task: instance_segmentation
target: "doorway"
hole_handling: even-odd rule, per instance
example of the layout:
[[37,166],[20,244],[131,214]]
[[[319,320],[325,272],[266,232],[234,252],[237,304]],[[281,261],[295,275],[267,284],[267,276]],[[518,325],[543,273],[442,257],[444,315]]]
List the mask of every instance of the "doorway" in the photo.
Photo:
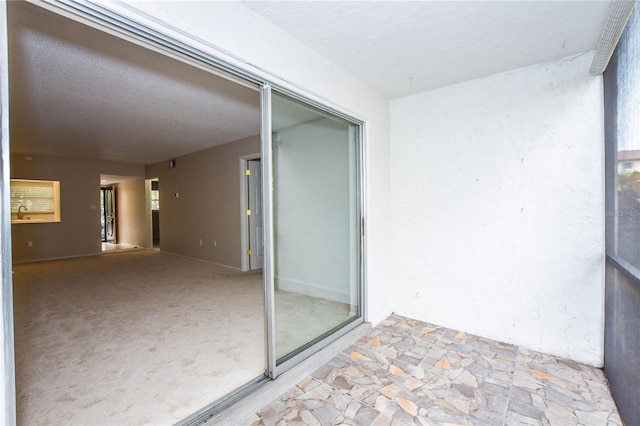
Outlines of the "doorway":
[[100,191],[101,226],[102,242],[115,244],[117,243],[116,234],[116,208],[115,188],[111,186],[109,187],[102,187]]
[[159,180],[154,178],[151,182],[150,198],[151,214],[152,236],[152,246],[155,250],[160,248],[160,201]]
[[[240,155],[259,152],[260,101],[258,88],[220,75],[81,24],[26,1],[9,4],[11,56],[12,153],[28,154],[12,158],[11,171],[20,177],[45,172],[61,180],[64,220],[56,225],[21,225],[23,230],[52,243],[38,252],[39,260],[61,257],[59,247],[68,259],[14,265],[13,286],[18,297],[13,300],[15,331],[16,383],[18,423],[88,424],[102,418],[118,424],[175,423],[241,387],[264,377],[264,296],[262,274],[240,272],[237,161]],[[27,148],[23,134],[44,118],[54,126]],[[57,46],[45,60],[33,55],[41,42]],[[55,74],[58,69],[73,86],[62,90]],[[26,78],[35,74],[47,75],[41,86]],[[45,97],[34,105],[27,92]],[[50,117],[64,110],[68,121]],[[40,249],[39,239],[25,235],[36,247]],[[153,245],[162,244],[163,251],[146,249]],[[160,213],[160,180],[162,184],[162,217]],[[43,107],[37,114],[28,114],[36,106]],[[17,247],[23,238],[15,232]],[[60,90],[70,97],[54,96]],[[56,134],[61,128],[71,136]],[[73,96],[82,87],[83,97]],[[65,63],[56,65],[61,56]]]
[[340,117],[312,107],[283,93],[274,90],[271,95],[272,137],[271,147],[273,176],[273,220],[272,238],[274,262],[273,276],[275,331],[275,369],[277,374],[285,370],[316,343],[335,334],[337,330],[358,324],[362,320],[360,224],[359,142],[357,127],[353,123]]
[[[353,119],[336,119],[335,114],[322,108],[311,107],[300,97],[289,98],[283,89],[273,106],[274,122],[270,123],[271,85],[244,72],[228,77],[230,66],[223,73],[203,51],[196,55],[198,63],[192,70],[187,62],[147,71],[148,64],[165,63],[163,58],[143,59],[152,54],[151,49],[132,56],[129,61],[109,61],[116,65],[124,63],[135,68],[96,75],[92,72],[95,61],[86,60],[81,78],[89,78],[88,91],[104,87],[115,74],[121,79],[139,76],[138,81],[151,83],[153,90],[133,96],[102,97],[89,93],[85,94],[103,107],[112,99],[117,105],[93,116],[94,121],[81,120],[76,127],[80,147],[87,147],[88,141],[103,142],[103,138],[79,137],[97,133],[111,137],[122,129],[118,145],[98,147],[77,160],[104,161],[117,168],[114,173],[138,173],[129,167],[142,167],[144,177],[159,177],[163,182],[163,216],[158,218],[163,247],[185,259],[200,259],[211,264],[224,264],[223,252],[238,262],[238,232],[242,228],[247,235],[247,249],[256,254],[255,262],[248,261],[247,271],[263,269],[266,274],[236,272],[244,281],[258,277],[258,303],[249,303],[251,314],[265,315],[267,319],[249,330],[264,330],[263,323],[268,322],[268,339],[254,338],[248,343],[260,346],[254,350],[232,345],[215,330],[234,331],[227,325],[204,330],[207,338],[220,340],[225,347],[219,352],[263,353],[266,339],[269,368],[265,376],[263,363],[257,367],[258,380],[275,376],[337,337],[363,321],[362,298],[361,251],[362,193],[360,189],[361,158],[360,138],[352,143],[348,133]],[[81,237],[88,235],[96,242],[97,220],[95,195],[100,185],[86,185],[93,180],[79,173],[89,168],[76,167],[73,171],[78,175],[64,181],[62,198],[79,197],[85,185],[92,200],[78,199],[77,205],[91,205],[89,214],[82,208],[68,213],[88,216],[86,232],[83,220],[66,220],[61,226],[73,228],[65,234]],[[127,232],[150,228],[148,217],[143,226],[131,224],[121,212],[119,225],[116,209],[130,205],[121,183],[116,207],[114,187],[101,188],[101,231],[106,241],[129,241]],[[135,280],[123,288],[137,292],[141,287],[138,277],[145,276],[150,290],[115,299],[119,307],[125,301],[147,303],[149,294],[157,296],[159,301],[134,311],[135,316],[144,311],[143,320],[151,319],[150,308],[160,308],[158,315],[183,307],[182,300],[177,297],[166,300],[150,273],[133,273]],[[144,111],[149,103],[161,107],[169,105],[154,98],[176,99],[184,93],[196,99],[211,92],[215,96],[196,102],[184,102],[180,110],[187,128],[180,128],[182,121],[173,120],[175,107],[164,108],[165,120],[153,114],[138,114],[125,130],[122,119],[128,118],[126,113],[117,117],[119,121],[108,123],[112,111]],[[70,46],[69,55],[76,51],[76,43],[88,43],[85,52],[107,54],[93,50],[105,42],[96,34],[86,34],[75,25],[54,25],[56,18],[36,19],[51,26],[50,31],[77,29],[78,34],[69,34],[61,50]],[[238,222],[237,161],[240,155],[260,150],[262,155],[246,159],[254,179],[242,183],[251,220]],[[209,151],[213,138],[218,138],[218,144],[261,142],[260,148],[214,155]],[[249,300],[240,293],[236,304],[221,300],[219,293],[197,297],[196,302],[218,301],[221,309],[212,309],[205,303],[205,312],[224,313]],[[12,96],[12,117],[29,117],[27,99]],[[173,70],[172,81],[190,76],[189,85],[167,84],[158,69]],[[68,105],[53,95],[57,109],[75,107],[78,113],[64,115],[74,118],[91,109],[81,105]],[[161,274],[172,268],[162,252],[162,260],[148,268]],[[169,287],[187,295],[192,293],[174,285],[193,273],[183,272],[178,279],[168,279]],[[151,31],[151,44],[175,53],[176,45],[166,45]],[[19,148],[20,122],[11,122],[16,152]],[[45,150],[56,150],[54,137],[40,147],[44,152],[28,154],[46,156]],[[305,209],[313,209],[305,219],[314,225],[312,243],[309,247],[309,226],[303,224]],[[201,355],[195,351],[183,357],[182,367],[191,368],[191,359]],[[212,226],[212,221],[227,214],[233,217],[233,222]],[[307,175],[298,159],[312,159],[312,173]],[[12,83],[29,74],[19,69],[12,73]],[[46,82],[37,93],[46,94],[53,75],[47,75]],[[23,55],[24,69],[35,70],[28,55]],[[188,317],[188,324],[213,324],[201,319]],[[149,209],[137,205],[129,210],[148,214]],[[147,42],[141,42],[116,51],[124,53]],[[117,338],[109,335],[101,343],[113,345]],[[193,333],[180,329],[181,334],[199,342]],[[112,33],[128,32],[116,22]],[[157,377],[170,379],[183,376],[160,373]],[[79,72],[80,66],[66,66],[66,72]],[[71,155],[82,155],[80,148],[71,146]],[[158,332],[157,321],[149,321],[146,325]],[[203,390],[208,383],[194,383],[190,386]],[[213,158],[232,162],[213,166]],[[302,313],[308,319],[303,325],[295,315]],[[248,379],[231,384],[238,390]],[[116,260],[114,256],[95,256],[107,261]],[[221,93],[225,95],[225,105],[217,103]],[[217,69],[203,76],[197,70]],[[148,351],[158,352],[158,346],[149,344]],[[119,355],[122,346],[115,345],[112,352]],[[301,196],[311,198],[307,204],[299,202]],[[62,4],[52,2],[51,8],[65,8]],[[198,276],[193,283],[200,285],[205,279]],[[148,116],[154,116],[154,122],[142,123]],[[89,158],[96,151],[105,157]],[[104,291],[116,288],[109,281]],[[271,127],[279,132],[278,138],[271,134]],[[258,117],[262,110],[261,122],[247,117]],[[98,314],[89,306],[85,312]],[[230,273],[226,271],[218,274],[226,278]],[[130,84],[130,88],[141,89],[140,85]],[[319,308],[315,311],[305,311],[306,307]],[[147,335],[134,329],[131,334]],[[21,85],[14,83],[17,94]],[[207,270],[201,276],[211,277]],[[167,339],[161,333],[157,340]],[[196,120],[203,126],[191,125]],[[231,291],[235,286],[223,285]],[[40,7],[29,3],[25,7]],[[72,93],[72,88],[60,92]],[[330,316],[333,322],[323,321]],[[185,316],[194,314],[186,310]]]

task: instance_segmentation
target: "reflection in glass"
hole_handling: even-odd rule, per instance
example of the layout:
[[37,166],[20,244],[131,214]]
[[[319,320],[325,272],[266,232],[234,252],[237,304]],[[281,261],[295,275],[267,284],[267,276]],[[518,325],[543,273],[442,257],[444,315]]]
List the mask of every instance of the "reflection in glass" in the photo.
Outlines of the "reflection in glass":
[[618,56],[618,65],[616,79],[617,85],[616,116],[617,171],[616,230],[616,254],[640,269],[640,104],[638,100],[640,96],[640,32],[631,30],[640,24],[639,11],[637,7],[630,19],[626,30],[621,38],[617,52]]
[[274,94],[272,104],[274,199],[274,270],[276,341],[276,357],[280,363],[338,327],[360,316],[359,273],[358,193],[357,180],[357,144],[355,126],[343,120],[313,109],[280,95]]

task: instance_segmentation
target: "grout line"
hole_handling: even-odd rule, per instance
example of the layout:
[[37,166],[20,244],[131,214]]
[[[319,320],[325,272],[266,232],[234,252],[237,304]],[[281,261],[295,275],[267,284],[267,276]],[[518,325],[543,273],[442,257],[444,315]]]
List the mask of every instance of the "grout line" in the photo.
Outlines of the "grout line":
[[[548,423],[552,418],[559,423],[566,413],[561,410],[556,413],[559,417],[551,416],[555,413],[549,408],[548,401],[555,401],[541,395],[544,406],[537,403],[541,401],[537,397],[528,403],[525,399],[519,400],[520,389],[528,391],[532,396],[536,395],[536,391],[530,391],[526,384],[527,378],[527,369],[535,368],[539,362],[542,366],[543,373],[552,374],[544,368],[545,364],[550,368],[556,366],[563,367],[555,356],[543,354],[544,358],[539,358],[526,350],[522,346],[497,342],[474,335],[471,339],[456,335],[462,331],[435,326],[445,331],[437,335],[436,330],[429,333],[429,340],[424,339],[425,334],[421,334],[419,328],[415,325],[410,326],[407,330],[403,331],[390,321],[389,325],[381,326],[390,330],[383,346],[370,347],[366,341],[358,342],[353,349],[371,357],[370,353],[381,356],[374,359],[377,365],[376,370],[382,371],[392,365],[415,368],[407,377],[416,377],[415,373],[419,369],[424,369],[426,359],[429,358],[429,364],[436,359],[438,354],[440,358],[453,356],[465,359],[470,356],[472,361],[482,359],[491,360],[489,368],[485,368],[485,363],[481,363],[482,369],[471,372],[480,382],[469,384],[474,390],[471,396],[459,396],[471,402],[485,400],[480,405],[480,414],[469,411],[467,413],[450,410],[461,423],[475,423],[484,424],[493,422],[497,426],[505,426],[514,421],[518,423],[525,422],[527,418],[537,418],[522,410],[531,408],[542,412],[542,421]],[[373,383],[371,390],[364,395],[357,396],[349,395],[349,405],[353,401],[364,407],[375,409],[377,414],[373,420],[373,424],[392,421],[401,421],[402,417],[395,416],[405,407],[399,405],[396,400],[401,392],[407,394],[410,401],[416,402],[411,395],[415,395],[415,391],[409,391],[406,386],[407,378],[390,375],[394,373],[387,372],[384,376],[400,388],[390,399],[391,404],[379,409],[375,408],[374,397],[381,386],[377,383]],[[442,390],[450,390],[455,377],[447,378],[446,369],[426,367],[432,375],[426,380],[422,379],[425,385],[438,381],[441,376],[450,383],[443,383]],[[412,358],[409,362],[404,359],[399,359],[391,354],[387,356],[381,353],[392,347],[396,344],[390,342],[398,337],[397,332],[403,339],[402,346],[396,348],[400,357],[402,353],[412,353]],[[445,400],[451,395],[446,392],[441,395],[437,394],[429,396],[424,394],[417,398],[424,403],[423,406],[431,410],[434,401]],[[589,374],[595,370],[578,363],[581,369],[580,386],[588,386]],[[496,404],[488,404],[483,395],[496,397],[495,403],[504,399],[505,406],[501,415]],[[343,389],[328,383],[325,379],[334,374],[330,372],[317,381],[325,384],[334,392],[342,392]],[[421,357],[417,356],[422,350],[414,352],[416,340],[424,341],[425,355]],[[575,421],[566,420],[568,424],[581,424],[574,410],[572,417]],[[484,380],[492,376],[493,372],[500,373],[496,378],[497,382],[488,382]],[[515,387],[515,377],[516,373],[524,382],[520,385]],[[368,333],[367,338],[381,336],[385,332]],[[548,383],[544,377],[538,380],[531,378],[546,387]],[[615,409],[608,414],[608,418],[611,423],[616,413]],[[480,386],[490,383],[500,385],[500,389],[493,386],[486,388]],[[512,421],[508,421],[508,414],[513,412]],[[571,370],[562,370],[563,374],[570,374]],[[361,364],[357,361],[351,361],[351,365]],[[413,340],[414,346],[409,346],[409,340]],[[594,375],[594,379],[601,379],[600,375]],[[510,366],[508,356],[512,356]],[[579,383],[570,380],[566,383]],[[423,323],[432,327],[432,323]],[[507,395],[504,395],[504,389],[507,389]],[[561,404],[560,408],[569,406]],[[433,420],[427,417],[428,423]],[[582,397],[588,405],[586,397]],[[514,403],[513,411],[510,403]],[[407,319],[404,323],[411,324]],[[447,410],[444,406],[439,408]],[[370,397],[371,401],[365,402]],[[535,373],[529,373],[537,377]],[[491,344],[496,342],[497,346]],[[553,380],[564,380],[560,378]],[[417,361],[417,365],[412,364]],[[548,385],[553,387],[552,383]]]

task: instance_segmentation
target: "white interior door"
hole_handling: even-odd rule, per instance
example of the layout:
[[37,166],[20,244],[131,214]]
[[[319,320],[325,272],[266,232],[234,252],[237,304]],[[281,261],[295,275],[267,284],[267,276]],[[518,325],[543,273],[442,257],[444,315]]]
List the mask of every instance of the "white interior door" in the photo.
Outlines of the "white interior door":
[[249,270],[261,269],[263,266],[263,245],[262,209],[261,160],[249,160],[247,163],[248,171],[247,180],[248,208],[247,215],[249,242],[249,248],[248,252],[249,258]]

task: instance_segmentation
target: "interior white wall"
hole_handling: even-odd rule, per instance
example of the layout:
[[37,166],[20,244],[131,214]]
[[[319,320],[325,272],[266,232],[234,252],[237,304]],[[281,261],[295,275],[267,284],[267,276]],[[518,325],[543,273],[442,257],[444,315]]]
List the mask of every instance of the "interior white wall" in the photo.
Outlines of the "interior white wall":
[[588,76],[592,53],[499,74],[391,101],[393,269],[397,313],[595,365],[603,365],[603,290],[604,268],[602,78]]
[[389,102],[376,91],[355,78],[294,38],[238,2],[169,2],[154,0],[122,3],[102,2],[106,6],[134,19],[140,20],[152,27],[198,47],[221,59],[285,87],[296,90],[309,98],[320,101],[366,121],[367,132],[366,149],[367,171],[367,235],[366,250],[368,265],[366,272],[368,285],[368,320],[376,324],[392,312],[393,304],[388,302],[391,265],[389,261],[391,237],[390,227]]
[[276,245],[279,255],[275,263],[276,289],[304,294],[349,304],[351,299],[351,267],[358,262],[357,257],[352,260],[348,242],[353,232],[351,220],[350,199],[357,196],[350,193],[349,125],[328,119],[320,119],[279,130],[277,143],[274,149],[275,183],[276,192],[274,225]]
[[140,178],[122,182],[118,184],[116,189],[117,229],[116,236],[118,242],[146,248],[152,248],[153,246],[148,244],[151,239],[151,228],[149,225],[149,216],[147,206],[146,182],[144,178]]

